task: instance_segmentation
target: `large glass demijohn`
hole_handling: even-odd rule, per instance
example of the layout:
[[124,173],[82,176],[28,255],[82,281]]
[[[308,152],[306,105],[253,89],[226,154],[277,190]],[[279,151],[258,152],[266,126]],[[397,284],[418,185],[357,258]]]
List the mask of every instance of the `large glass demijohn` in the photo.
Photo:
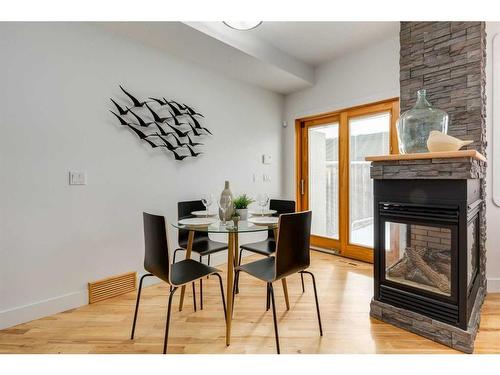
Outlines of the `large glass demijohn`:
[[426,89],[422,89],[417,92],[417,100],[415,106],[402,114],[397,124],[397,128],[399,144],[399,149],[401,154],[429,152],[426,143],[431,131],[435,130],[447,134],[449,117],[445,111],[435,108],[426,100]]

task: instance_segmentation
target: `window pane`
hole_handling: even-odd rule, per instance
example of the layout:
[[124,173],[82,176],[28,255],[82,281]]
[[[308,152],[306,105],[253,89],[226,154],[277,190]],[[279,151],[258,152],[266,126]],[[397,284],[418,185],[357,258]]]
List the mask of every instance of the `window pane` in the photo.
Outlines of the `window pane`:
[[337,239],[339,238],[339,221],[338,198],[339,194],[338,173],[338,149],[339,145],[338,128],[338,123],[333,123],[326,125],[311,127],[308,130],[308,145],[309,185],[308,189],[309,195],[309,209],[313,211],[312,220],[312,234],[315,235]]
[[350,181],[349,189],[350,209],[350,243],[369,247],[373,247],[373,187],[370,175],[370,163],[364,160],[366,156],[388,154],[390,150],[390,113],[386,112],[367,116],[352,118],[349,121],[350,142],[349,146],[350,154],[350,167],[349,171]]

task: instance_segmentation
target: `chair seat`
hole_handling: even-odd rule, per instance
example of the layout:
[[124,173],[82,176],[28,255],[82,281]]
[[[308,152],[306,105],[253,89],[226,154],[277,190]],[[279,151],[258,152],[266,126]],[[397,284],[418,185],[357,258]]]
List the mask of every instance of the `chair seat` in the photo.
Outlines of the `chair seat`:
[[[225,243],[214,241],[206,238],[198,239],[194,238],[193,244],[192,251],[197,253],[203,256],[211,254],[219,251],[226,250],[229,246]],[[182,243],[178,245],[183,249],[187,249],[187,243]]]
[[240,270],[253,276],[263,281],[267,282],[271,282],[275,280],[275,257],[268,257],[252,262],[241,265],[235,268],[236,270]]
[[202,278],[215,273],[219,272],[221,271],[217,269],[191,259],[188,259],[172,264],[171,273],[171,279],[172,285],[176,286],[180,286]]
[[275,253],[276,247],[276,243],[274,239],[269,239],[268,237],[268,239],[258,242],[246,244],[239,246],[243,249],[257,253],[262,255],[269,256],[274,253]]

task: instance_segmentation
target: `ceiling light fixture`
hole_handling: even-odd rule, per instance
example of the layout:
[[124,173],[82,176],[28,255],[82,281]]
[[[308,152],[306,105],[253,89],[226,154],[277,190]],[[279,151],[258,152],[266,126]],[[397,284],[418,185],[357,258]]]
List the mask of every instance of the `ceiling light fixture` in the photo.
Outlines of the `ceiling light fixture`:
[[246,31],[254,29],[259,26],[264,22],[262,21],[223,21],[224,24],[229,27],[233,29],[242,31]]

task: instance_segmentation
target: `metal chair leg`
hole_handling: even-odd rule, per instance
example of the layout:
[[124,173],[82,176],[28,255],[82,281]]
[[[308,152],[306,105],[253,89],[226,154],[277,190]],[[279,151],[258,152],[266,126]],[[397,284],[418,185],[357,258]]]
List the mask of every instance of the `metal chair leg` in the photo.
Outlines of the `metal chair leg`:
[[[203,286],[202,279],[200,279],[200,310],[203,310]],[[199,260],[201,264],[202,262],[202,255],[199,255]],[[208,276],[207,277],[208,279]]]
[[[238,266],[242,265],[241,264],[241,260],[242,254],[244,249],[240,249],[238,261]],[[235,279],[236,290],[236,294],[240,293],[239,292],[239,278],[237,279]]]
[[303,275],[304,274],[300,273],[301,279],[302,289],[302,293],[303,293],[305,292],[304,281]]
[[269,288],[266,288],[266,311],[268,311],[270,307],[270,295]]
[[226,321],[227,321],[227,315],[225,299],[224,293],[223,284],[222,278],[219,273],[215,273],[216,276],[218,277],[219,281],[220,288],[222,300],[224,312],[224,316]]
[[277,354],[280,354],[279,338],[278,331],[277,321],[275,303],[274,293],[272,283],[268,283],[268,287],[269,293],[271,297],[273,316],[275,334],[276,346],[277,350]]
[[[207,265],[210,266],[210,264],[211,258],[209,253],[208,256]],[[209,279],[210,275],[207,275],[207,279]]]
[[314,274],[308,271],[301,271],[301,274],[305,273],[309,274],[312,278],[314,292],[316,305],[318,320],[320,332],[320,336],[323,336],[322,326],[320,314],[319,304],[317,294],[316,284]]
[[196,297],[195,286],[195,282],[192,282],[193,301],[194,309],[195,313],[197,310]]
[[204,280],[200,279],[200,310],[203,310],[203,281]]
[[140,279],[140,280],[137,297],[135,311],[134,315],[132,328],[131,335],[131,339],[134,339],[134,335],[135,331],[137,317],[140,299],[143,281],[144,278],[150,276],[154,276],[151,274],[144,274]]
[[167,350],[167,348],[169,329],[170,322],[171,308],[172,298],[174,294],[178,287],[174,287],[170,293],[168,303],[166,324],[164,341],[163,354],[166,354]]

